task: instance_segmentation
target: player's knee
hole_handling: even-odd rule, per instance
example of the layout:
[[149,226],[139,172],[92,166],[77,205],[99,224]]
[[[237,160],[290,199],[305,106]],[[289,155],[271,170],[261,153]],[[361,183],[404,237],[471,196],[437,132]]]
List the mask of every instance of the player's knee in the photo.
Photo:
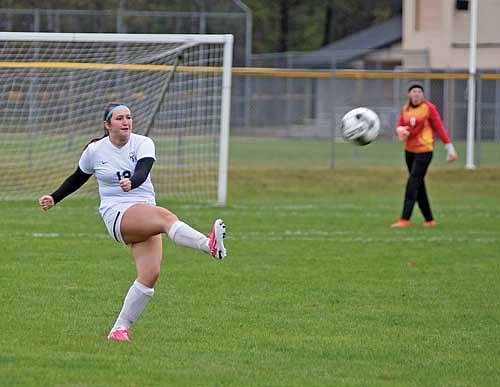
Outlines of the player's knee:
[[164,220],[164,224],[166,224],[168,229],[171,225],[177,221],[178,221],[178,217],[173,213],[167,209],[160,207],[159,206],[162,216],[162,217]]

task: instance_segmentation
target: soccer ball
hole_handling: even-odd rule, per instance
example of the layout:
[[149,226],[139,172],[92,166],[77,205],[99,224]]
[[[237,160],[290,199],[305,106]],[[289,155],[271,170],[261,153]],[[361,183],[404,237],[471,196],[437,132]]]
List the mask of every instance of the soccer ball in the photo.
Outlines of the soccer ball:
[[342,136],[348,141],[356,145],[366,145],[374,141],[378,136],[380,129],[380,121],[378,115],[373,111],[364,107],[359,107],[349,111],[342,117],[341,126]]

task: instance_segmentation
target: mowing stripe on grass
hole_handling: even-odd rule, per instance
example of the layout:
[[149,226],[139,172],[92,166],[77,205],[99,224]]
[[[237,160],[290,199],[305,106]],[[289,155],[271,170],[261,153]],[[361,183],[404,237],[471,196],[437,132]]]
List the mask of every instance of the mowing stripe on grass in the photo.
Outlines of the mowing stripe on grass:
[[[492,232],[490,237],[485,237],[486,232],[481,233],[482,237],[477,237],[473,236],[476,232],[472,231],[464,235],[458,236],[444,235],[436,236],[421,235],[415,236],[399,236],[400,230],[395,230],[388,234],[372,237],[350,236],[359,234],[351,231],[331,231],[309,230],[305,231],[297,230],[284,230],[281,232],[257,232],[231,233],[226,239],[231,240],[235,240],[286,241],[325,241],[341,243],[383,243],[406,242],[437,242],[482,243],[486,244],[493,243],[499,243],[500,239]],[[102,239],[109,238],[109,235],[104,233],[40,233],[18,232],[10,232],[6,233],[0,233],[0,238],[4,237],[8,238],[13,237],[50,238],[97,238]]]

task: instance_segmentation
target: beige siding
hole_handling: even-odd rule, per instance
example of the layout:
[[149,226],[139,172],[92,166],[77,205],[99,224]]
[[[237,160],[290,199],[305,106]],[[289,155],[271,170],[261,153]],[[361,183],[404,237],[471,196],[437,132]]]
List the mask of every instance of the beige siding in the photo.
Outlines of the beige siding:
[[415,6],[419,6],[419,10],[415,16],[416,18],[415,23],[420,27],[420,31],[430,32],[434,31],[437,32],[442,29],[441,23],[442,17],[442,9],[441,5],[438,1],[432,0],[415,0]]
[[[468,67],[469,55],[470,11],[460,11],[455,9],[455,0],[403,0],[403,48],[408,50],[429,49],[430,62],[431,68],[442,69],[464,69]],[[497,67],[500,62],[500,0],[478,0],[478,11],[477,62],[478,68],[488,68]]]

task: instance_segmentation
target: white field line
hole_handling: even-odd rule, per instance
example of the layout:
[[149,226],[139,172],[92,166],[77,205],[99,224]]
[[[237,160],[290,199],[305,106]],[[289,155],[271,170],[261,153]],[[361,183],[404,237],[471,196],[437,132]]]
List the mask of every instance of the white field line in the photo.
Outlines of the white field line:
[[387,243],[410,242],[446,242],[469,243],[500,243],[500,236],[493,232],[488,235],[484,232],[480,233],[474,232],[459,235],[441,235],[437,236],[423,235],[407,235],[403,236],[399,235],[397,231],[382,234],[378,236],[362,237],[359,233],[344,231],[335,231],[331,232],[310,230],[308,231],[292,231],[286,230],[280,233],[272,232],[266,233],[260,232],[236,233],[231,233],[227,239],[257,241],[311,241],[326,242],[349,243]]
[[[358,232],[348,231],[295,230],[284,230],[280,232],[262,232],[258,231],[242,232],[228,232],[227,240],[244,241],[309,241],[326,242],[349,243],[382,243],[415,242],[421,241],[426,242],[448,242],[471,243],[500,243],[500,236],[495,232],[480,232],[472,230],[464,234],[456,235],[399,235],[398,229],[378,235],[367,237],[360,236]],[[107,233],[48,233],[36,232],[32,233],[28,232],[6,232],[0,234],[0,238],[22,237],[33,238],[84,238],[89,239],[94,238],[99,239],[110,238]]]
[[[273,211],[289,211],[314,209],[321,210],[348,210],[355,209],[360,210],[368,208],[373,209],[390,209],[394,208],[394,205],[389,203],[371,203],[362,207],[354,203],[336,202],[331,203],[326,203],[318,204],[314,203],[308,204],[307,203],[299,204],[267,205],[264,203],[256,207],[255,205],[235,204],[230,204],[225,207],[226,210],[230,210],[234,209],[239,210],[248,210],[252,212],[256,210]],[[470,211],[474,212],[480,210],[484,210],[484,206],[479,206],[472,204],[462,205],[459,207],[448,206],[451,210],[458,209],[461,211]],[[187,204],[189,205],[181,205],[178,207],[187,209],[192,208],[208,208],[209,206],[195,206]],[[488,207],[488,213],[498,212],[500,210],[500,206]],[[440,206],[436,206],[437,209]]]
[[428,237],[424,236],[406,237],[344,237],[296,237],[292,238],[288,237],[270,236],[255,238],[247,236],[238,237],[228,238],[229,239],[239,240],[264,241],[304,241],[325,242],[348,243],[366,244],[379,243],[423,242],[444,242],[467,243],[474,243],[493,244],[500,243],[500,239],[496,238],[478,238],[456,237],[448,237],[444,236],[438,237]]
[[0,232],[0,238],[20,237],[37,238],[111,238],[107,233],[54,233],[32,232],[34,233],[26,232]]

